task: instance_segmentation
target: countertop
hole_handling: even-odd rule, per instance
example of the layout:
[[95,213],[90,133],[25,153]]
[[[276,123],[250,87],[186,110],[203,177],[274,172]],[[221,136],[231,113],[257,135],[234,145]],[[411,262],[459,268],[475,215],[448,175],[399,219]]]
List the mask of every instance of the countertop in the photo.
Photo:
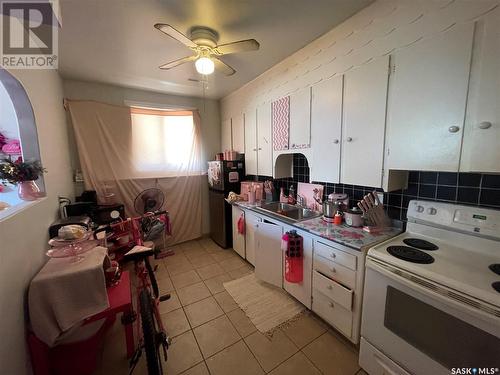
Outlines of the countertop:
[[[282,220],[284,224],[290,225],[306,231],[310,233],[355,249],[360,250],[369,247],[386,240],[399,234],[403,231],[402,226],[400,222],[394,222],[394,226],[375,233],[369,233],[360,228],[351,227],[345,224],[337,225],[325,222],[321,217],[311,219],[292,223],[288,221]],[[275,215],[266,215],[265,211],[256,208],[261,204],[255,204],[251,205],[243,201],[232,203],[245,209],[253,211],[261,215],[268,216],[273,219],[280,221]]]

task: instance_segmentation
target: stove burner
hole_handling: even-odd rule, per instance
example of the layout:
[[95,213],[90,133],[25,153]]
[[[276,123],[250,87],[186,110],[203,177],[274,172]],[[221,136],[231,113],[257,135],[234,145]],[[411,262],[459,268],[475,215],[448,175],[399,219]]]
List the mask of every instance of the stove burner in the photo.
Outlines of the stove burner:
[[412,238],[408,238],[403,240],[403,242],[407,245],[418,249],[425,250],[437,250],[438,246],[428,241],[422,239]]
[[500,281],[496,281],[498,282],[494,282],[493,281],[492,286],[496,291],[500,293]]
[[491,264],[489,267],[489,269],[493,272],[498,275],[500,275],[500,263],[496,263],[498,264]]
[[390,246],[386,249],[389,253],[397,258],[414,263],[429,264],[434,262],[434,258],[430,255],[420,250],[405,246]]

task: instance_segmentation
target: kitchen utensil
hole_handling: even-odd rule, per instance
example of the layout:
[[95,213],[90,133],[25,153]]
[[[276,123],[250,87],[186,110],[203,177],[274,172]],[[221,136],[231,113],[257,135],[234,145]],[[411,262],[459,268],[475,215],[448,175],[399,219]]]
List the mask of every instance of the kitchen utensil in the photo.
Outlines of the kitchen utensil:
[[341,208],[342,210],[346,210],[349,209],[349,198],[347,194],[343,193],[332,193],[328,195],[328,200],[331,201],[337,201],[341,203]]
[[376,191],[375,191],[364,196],[363,200],[359,202],[358,207],[362,208],[367,213],[369,218],[376,226],[381,227],[387,227],[391,224],[390,220],[385,212],[382,204],[379,199]]
[[364,222],[363,221],[363,212],[357,207],[355,207],[350,210],[344,211],[344,218],[347,225],[354,227],[359,227],[363,226]]
[[337,212],[338,211],[340,210],[340,203],[336,201],[332,201],[326,200],[327,201],[323,201],[322,206],[323,215],[329,218],[333,218]]

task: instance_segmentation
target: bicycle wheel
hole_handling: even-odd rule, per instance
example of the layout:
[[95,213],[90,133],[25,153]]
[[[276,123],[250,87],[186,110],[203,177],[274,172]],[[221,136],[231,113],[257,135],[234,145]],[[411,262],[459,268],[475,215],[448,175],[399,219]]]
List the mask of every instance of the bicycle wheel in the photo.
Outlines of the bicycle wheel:
[[146,356],[148,372],[149,375],[162,375],[163,373],[161,363],[161,359],[159,351],[159,346],[156,341],[157,333],[152,307],[152,299],[148,290],[142,290],[140,296],[140,309],[143,333],[144,345]]
[[147,256],[144,260],[146,268],[147,269],[151,285],[154,295],[155,298],[159,298],[159,290],[157,281],[153,270],[148,258]]

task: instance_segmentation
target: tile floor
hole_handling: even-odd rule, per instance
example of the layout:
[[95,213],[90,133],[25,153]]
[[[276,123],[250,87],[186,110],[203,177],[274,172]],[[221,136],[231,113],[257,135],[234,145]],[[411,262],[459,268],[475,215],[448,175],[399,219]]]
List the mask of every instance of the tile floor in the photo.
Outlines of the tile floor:
[[[247,375],[259,374],[286,375],[330,374],[343,375],[365,374],[358,366],[358,353],[354,347],[312,314],[305,314],[285,328],[279,330],[270,338],[260,333],[225,290],[222,283],[252,273],[254,269],[232,250],[222,249],[209,239],[205,238],[174,246],[175,255],[157,261],[158,268],[156,273],[161,293],[171,293],[171,300],[160,303],[162,318],[173,341],[164,371],[168,375],[184,374],[189,375]],[[123,329],[118,320],[105,338],[100,368],[95,375],[114,374],[128,374],[128,362],[125,358]],[[144,354],[133,374],[147,375]]]

